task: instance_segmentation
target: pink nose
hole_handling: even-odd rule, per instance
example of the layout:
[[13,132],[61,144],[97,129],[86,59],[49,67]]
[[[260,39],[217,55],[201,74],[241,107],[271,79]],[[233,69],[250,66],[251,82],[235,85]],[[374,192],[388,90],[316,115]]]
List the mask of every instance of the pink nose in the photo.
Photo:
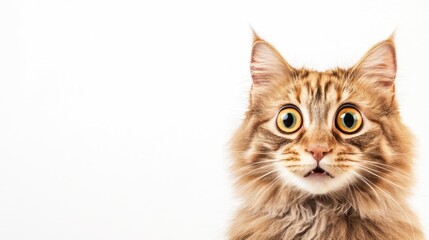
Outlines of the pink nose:
[[311,145],[305,150],[312,154],[314,159],[318,162],[331,150],[327,147],[318,145]]

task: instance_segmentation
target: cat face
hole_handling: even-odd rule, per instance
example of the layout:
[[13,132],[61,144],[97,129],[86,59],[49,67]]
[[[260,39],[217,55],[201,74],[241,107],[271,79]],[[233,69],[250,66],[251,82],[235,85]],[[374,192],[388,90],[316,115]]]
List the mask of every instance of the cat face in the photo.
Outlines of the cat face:
[[383,150],[392,151],[388,149],[381,149],[380,143],[384,141],[382,133],[382,126],[377,124],[377,117],[383,115],[383,109],[389,106],[373,106],[367,93],[371,88],[355,87],[352,83],[344,84],[346,76],[344,72],[339,71],[327,73],[321,73],[302,71],[301,75],[293,83],[273,85],[270,90],[282,93],[256,100],[262,105],[257,111],[258,117],[267,121],[258,126],[258,134],[253,144],[260,147],[249,151],[262,151],[270,154],[270,160],[279,160],[271,163],[284,181],[288,183],[312,193],[318,194],[336,190],[352,183],[359,176],[359,171],[364,171],[375,163],[384,159],[380,156],[376,156]]
[[403,138],[409,138],[406,128],[401,124],[396,103],[394,99],[394,81],[396,74],[396,60],[393,39],[389,39],[377,44],[351,69],[338,69],[319,72],[291,67],[270,44],[256,36],[252,52],[251,70],[253,83],[249,108],[242,126],[234,138],[233,151],[238,160],[235,164],[240,181],[246,186],[252,186],[259,189],[257,194],[269,193],[273,189],[280,191],[287,189],[294,189],[315,195],[334,193],[345,189],[358,188],[376,188],[379,181],[390,182],[393,188],[396,180],[395,168],[407,165],[398,156],[410,153],[411,144]]

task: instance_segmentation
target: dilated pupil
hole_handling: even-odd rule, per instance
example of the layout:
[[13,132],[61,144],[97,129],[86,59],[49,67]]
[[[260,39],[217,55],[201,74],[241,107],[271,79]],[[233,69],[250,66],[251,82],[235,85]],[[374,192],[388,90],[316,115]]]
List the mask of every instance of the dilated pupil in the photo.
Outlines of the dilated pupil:
[[354,118],[353,114],[349,113],[345,113],[343,119],[344,125],[349,128],[352,128],[355,122],[355,118]]
[[293,114],[291,113],[286,113],[288,114],[284,114],[283,119],[283,123],[285,127],[289,128],[293,127],[293,126],[295,122],[295,118]]

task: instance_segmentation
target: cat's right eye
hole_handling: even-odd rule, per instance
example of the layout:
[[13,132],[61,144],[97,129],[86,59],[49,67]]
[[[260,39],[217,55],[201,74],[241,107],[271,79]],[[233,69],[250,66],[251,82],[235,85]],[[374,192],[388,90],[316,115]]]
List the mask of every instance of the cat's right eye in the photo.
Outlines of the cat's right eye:
[[295,132],[301,128],[302,124],[302,118],[301,114],[298,109],[292,106],[289,106],[284,108],[278,113],[276,122],[277,124],[278,129],[284,133],[290,134]]

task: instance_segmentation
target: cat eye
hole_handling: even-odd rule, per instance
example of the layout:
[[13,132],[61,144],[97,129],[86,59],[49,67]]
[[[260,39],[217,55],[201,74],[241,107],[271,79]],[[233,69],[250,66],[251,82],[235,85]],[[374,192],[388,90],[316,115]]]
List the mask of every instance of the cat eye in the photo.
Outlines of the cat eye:
[[339,110],[336,116],[336,118],[335,123],[337,128],[342,132],[348,134],[356,133],[357,132],[361,129],[363,121],[362,122],[362,117],[360,113],[355,107],[348,105],[346,105]]
[[300,128],[302,124],[302,118],[301,114],[298,109],[292,106],[289,106],[284,108],[278,113],[276,122],[278,129],[284,133],[290,134],[295,132],[300,129]]

